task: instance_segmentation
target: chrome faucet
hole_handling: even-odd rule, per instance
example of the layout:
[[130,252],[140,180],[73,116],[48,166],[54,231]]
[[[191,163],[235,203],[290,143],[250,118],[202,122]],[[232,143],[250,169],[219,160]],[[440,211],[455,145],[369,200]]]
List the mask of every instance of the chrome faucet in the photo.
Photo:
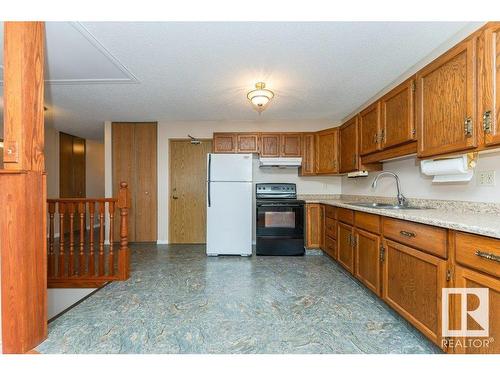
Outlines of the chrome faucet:
[[371,186],[374,190],[376,188],[378,180],[381,176],[388,175],[392,176],[396,179],[397,195],[398,205],[401,206],[407,206],[408,202],[405,196],[401,193],[401,189],[400,182],[399,178],[395,173],[387,171],[384,171],[377,175],[373,181]]

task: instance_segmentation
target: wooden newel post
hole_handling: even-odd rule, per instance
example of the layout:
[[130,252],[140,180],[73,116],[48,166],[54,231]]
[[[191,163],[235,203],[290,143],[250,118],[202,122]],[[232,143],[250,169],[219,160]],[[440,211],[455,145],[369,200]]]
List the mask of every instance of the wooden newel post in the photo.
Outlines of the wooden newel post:
[[120,246],[118,256],[118,275],[120,280],[125,280],[129,278],[129,273],[130,251],[128,247],[128,210],[130,206],[130,196],[128,188],[128,184],[125,182],[121,182],[120,187],[118,199],[118,207],[120,211]]

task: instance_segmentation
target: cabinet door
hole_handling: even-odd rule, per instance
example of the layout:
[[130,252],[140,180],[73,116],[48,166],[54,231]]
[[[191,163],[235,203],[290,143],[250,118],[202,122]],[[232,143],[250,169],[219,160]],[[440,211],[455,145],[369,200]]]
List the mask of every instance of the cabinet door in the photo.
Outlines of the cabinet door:
[[337,243],[338,248],[337,261],[347,270],[351,273],[355,272],[354,271],[354,248],[353,250],[354,240],[352,226],[339,222],[337,226],[338,230]]
[[261,143],[260,156],[265,157],[280,157],[280,134],[276,133],[261,133]]
[[259,150],[259,133],[241,133],[237,135],[237,153],[257,153]]
[[358,151],[358,116],[353,118],[341,126],[340,131],[340,173],[346,173],[358,170],[358,162],[359,158]]
[[446,261],[401,244],[388,240],[384,240],[383,283],[382,299],[417,328],[432,341],[441,346],[441,298],[442,288],[446,286]]
[[214,133],[213,140],[213,153],[237,153],[237,138],[235,133]]
[[317,174],[333,174],[338,172],[338,164],[337,160],[338,156],[338,128],[334,128],[319,132],[316,138],[316,156]]
[[382,148],[387,148],[407,143],[416,139],[416,131],[414,125],[414,99],[415,81],[410,79],[397,87],[387,94],[381,100],[381,131],[380,135],[382,143]]
[[321,238],[323,230],[321,210],[321,204],[306,204],[306,248],[320,248],[321,244]]
[[416,115],[418,138],[418,155],[422,157],[438,155],[474,148],[477,144],[475,104],[475,39],[471,38],[444,54],[417,73],[416,78]]
[[380,129],[380,102],[377,102],[372,105],[366,109],[361,112],[359,117],[360,125],[360,154],[365,155],[380,149],[379,135]]
[[285,133],[281,135],[280,140],[281,150],[280,155],[284,157],[300,157],[302,153],[301,154],[301,149],[302,133]]
[[[460,353],[487,354],[500,353],[500,343],[498,338],[500,337],[500,320],[498,315],[500,311],[500,281],[498,278],[490,277],[463,267],[457,266],[455,269],[455,287],[460,288],[488,288],[489,326],[489,338],[494,338],[494,340],[488,340],[488,337],[483,337],[477,338],[473,337],[461,338],[453,338],[455,342],[458,340],[467,343],[469,339],[482,341],[486,338],[487,344],[479,345],[455,345],[455,352]],[[455,299],[456,303],[454,307],[454,329],[462,328],[461,323],[462,313],[459,299]],[[469,311],[476,309],[477,304],[477,297],[470,295],[466,303],[467,309]],[[468,329],[481,329],[469,315],[466,321]]]
[[311,175],[316,175],[315,160],[315,133],[305,133],[302,138],[302,165],[299,172],[301,176]]
[[381,292],[381,281],[380,236],[365,231],[360,229],[355,229],[355,271],[354,275],[371,290],[379,296]]
[[478,51],[485,50],[480,56],[481,60],[479,78],[478,76],[481,97],[479,101],[479,115],[482,120],[482,124],[481,128],[484,133],[484,142],[486,146],[496,145],[500,144],[500,25],[496,22],[494,26],[487,28],[482,35],[479,41],[480,47]]

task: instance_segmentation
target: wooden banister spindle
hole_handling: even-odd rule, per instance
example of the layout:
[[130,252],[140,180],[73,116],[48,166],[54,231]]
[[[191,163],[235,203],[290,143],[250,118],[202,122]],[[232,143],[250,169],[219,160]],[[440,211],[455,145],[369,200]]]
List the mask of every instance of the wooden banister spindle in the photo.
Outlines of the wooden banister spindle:
[[74,204],[70,202],[70,203],[67,204],[67,208],[69,217],[69,248],[68,271],[68,276],[70,277],[74,275],[75,262],[74,251],[74,218],[75,208]]
[[90,230],[89,237],[89,259],[88,274],[92,276],[96,275],[95,274],[95,270],[94,247],[94,232],[93,228],[95,219],[95,201],[89,201]]
[[65,255],[64,244],[64,223],[65,207],[65,203],[59,202],[58,206],[59,220],[59,237],[58,270],[58,277],[63,277],[65,274],[65,268],[64,259]]
[[105,206],[105,202],[103,201],[99,201],[99,247],[98,270],[98,275],[100,276],[104,276],[105,263],[104,256],[104,224]]
[[128,209],[130,206],[130,197],[128,189],[128,184],[125,182],[121,182],[118,200],[118,206],[120,210],[120,247],[118,257],[118,265],[119,279],[124,280],[128,279],[129,275],[129,263],[130,251],[128,247]]
[[55,268],[54,245],[54,230],[55,208],[55,202],[48,202],[49,220],[49,239],[48,262],[48,274],[51,278],[55,276]]
[[109,220],[110,225],[109,228],[109,251],[108,268],[108,272],[109,276],[113,276],[115,272],[114,271],[114,224],[115,206],[115,202],[111,200],[108,204]]
[[78,261],[79,266],[78,275],[81,276],[85,274],[85,256],[84,252],[85,234],[85,215],[86,207],[85,202],[78,202],[78,210],[80,221],[80,235],[79,240],[80,238],[79,255],[79,263]]

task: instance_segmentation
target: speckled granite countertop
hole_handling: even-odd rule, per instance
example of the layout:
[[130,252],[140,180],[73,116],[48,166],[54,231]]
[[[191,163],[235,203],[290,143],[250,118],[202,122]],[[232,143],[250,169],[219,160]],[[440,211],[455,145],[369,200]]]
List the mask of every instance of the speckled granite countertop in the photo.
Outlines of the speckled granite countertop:
[[474,204],[459,202],[442,201],[442,204],[436,204],[436,201],[412,200],[410,198],[410,203],[418,206],[431,207],[436,207],[431,209],[396,210],[384,209],[376,209],[372,208],[355,206],[349,203],[364,201],[388,201],[388,199],[374,199],[377,197],[343,196],[322,196],[304,195],[299,197],[309,203],[320,203],[369,213],[436,226],[466,232],[498,238],[500,239],[500,213],[496,204]]

